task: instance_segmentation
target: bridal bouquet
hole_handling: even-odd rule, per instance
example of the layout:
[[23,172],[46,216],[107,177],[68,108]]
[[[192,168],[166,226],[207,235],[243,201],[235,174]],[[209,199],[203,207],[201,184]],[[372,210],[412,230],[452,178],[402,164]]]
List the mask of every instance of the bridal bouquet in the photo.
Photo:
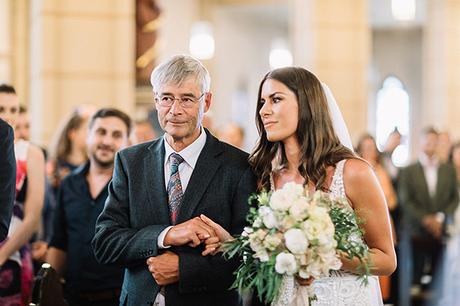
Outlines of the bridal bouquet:
[[[361,276],[366,284],[369,273],[369,266],[367,260],[368,248],[362,239],[362,233],[353,210],[345,203],[346,199],[334,199],[326,193],[319,191],[309,195],[301,185],[294,183],[286,183],[283,188],[272,192],[264,192],[251,196],[249,201],[252,206],[248,215],[248,220],[251,226],[245,228],[241,236],[225,244],[225,255],[229,257],[242,256],[243,261],[236,273],[236,280],[232,287],[242,290],[255,289],[260,299],[273,305],[288,305],[290,301],[282,301],[282,294],[286,290],[286,279],[290,280],[294,285],[294,277],[305,279],[328,276],[330,272],[341,268],[339,252],[350,258],[357,257],[361,263]],[[307,302],[315,298],[308,285],[304,294],[308,295]]]

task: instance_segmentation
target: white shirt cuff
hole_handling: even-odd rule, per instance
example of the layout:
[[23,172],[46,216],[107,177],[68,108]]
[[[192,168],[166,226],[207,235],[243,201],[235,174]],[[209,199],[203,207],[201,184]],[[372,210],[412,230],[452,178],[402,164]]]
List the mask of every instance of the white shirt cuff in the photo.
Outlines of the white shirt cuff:
[[164,246],[164,241],[165,237],[168,232],[173,226],[169,226],[163,230],[159,235],[157,239],[157,244],[158,248],[162,249],[166,249],[172,247],[170,246]]

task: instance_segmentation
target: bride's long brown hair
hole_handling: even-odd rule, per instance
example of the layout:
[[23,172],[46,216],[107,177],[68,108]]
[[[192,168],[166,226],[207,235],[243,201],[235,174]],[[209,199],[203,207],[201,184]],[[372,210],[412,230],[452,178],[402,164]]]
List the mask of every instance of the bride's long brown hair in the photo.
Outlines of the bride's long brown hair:
[[249,160],[259,180],[258,189],[270,190],[270,172],[285,168],[287,164],[287,160],[282,141],[269,142],[259,112],[262,106],[261,99],[262,87],[266,80],[271,79],[279,81],[289,88],[296,96],[299,110],[296,134],[300,147],[300,161],[298,170],[305,179],[306,184],[312,182],[316,189],[324,190],[324,184],[326,180],[326,169],[343,159],[356,158],[355,154],[341,143],[333,128],[326,97],[320,82],[311,72],[299,67],[287,67],[273,70],[266,74],[259,86],[256,114],[256,123],[260,137],[255,149],[250,155]]

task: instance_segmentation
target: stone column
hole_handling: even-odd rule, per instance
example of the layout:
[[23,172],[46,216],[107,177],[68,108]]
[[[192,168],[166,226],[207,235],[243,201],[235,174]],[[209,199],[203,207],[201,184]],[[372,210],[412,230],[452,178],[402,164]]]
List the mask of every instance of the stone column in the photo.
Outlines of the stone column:
[[431,125],[448,130],[452,135],[454,139],[460,137],[460,61],[460,0],[428,0],[427,19],[423,40],[423,91],[422,126]]
[[11,35],[10,37],[11,29],[11,20],[10,18],[12,9],[11,8],[11,0],[0,0],[0,83],[7,82],[11,82],[11,48]]
[[362,132],[367,130],[368,80],[368,69],[370,58],[370,37],[371,33],[368,20],[368,4],[366,0],[291,0],[291,41],[293,45],[294,64],[310,70],[330,87],[341,109],[353,140],[357,139]]
[[128,0],[78,0],[44,0],[32,2],[31,9],[31,50],[31,112],[34,129],[32,137],[37,142],[46,144],[52,135],[62,118],[76,106],[85,103],[93,104],[97,107],[117,107],[132,115],[135,101],[134,68],[134,47],[135,43],[134,22],[134,1]]

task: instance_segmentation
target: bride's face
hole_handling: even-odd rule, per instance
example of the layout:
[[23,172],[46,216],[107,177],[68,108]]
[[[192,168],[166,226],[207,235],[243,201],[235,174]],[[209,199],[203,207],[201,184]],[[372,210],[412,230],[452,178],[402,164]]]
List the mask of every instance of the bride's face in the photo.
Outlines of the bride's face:
[[259,114],[264,126],[267,135],[267,139],[272,142],[285,141],[291,138],[296,139],[295,133],[296,133],[298,122],[298,102],[295,93],[291,91],[288,87],[281,82],[273,79],[268,79],[263,84],[259,103],[262,103]]

